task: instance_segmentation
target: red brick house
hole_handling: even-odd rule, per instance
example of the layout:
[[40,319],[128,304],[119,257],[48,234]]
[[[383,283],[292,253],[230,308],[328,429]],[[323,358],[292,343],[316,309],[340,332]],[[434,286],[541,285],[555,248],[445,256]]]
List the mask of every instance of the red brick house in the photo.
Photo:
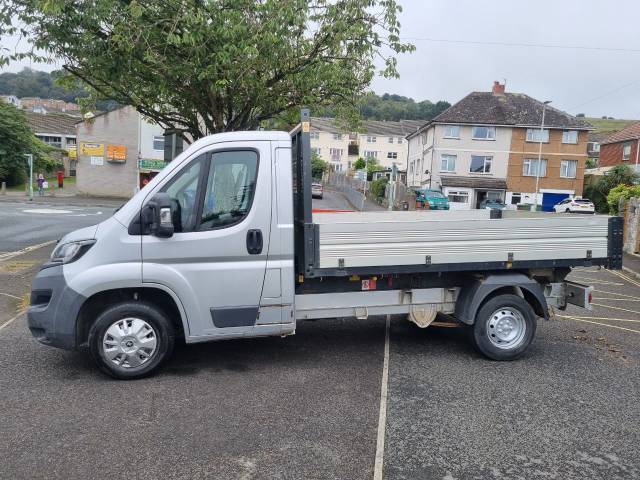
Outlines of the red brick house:
[[637,169],[640,162],[640,122],[636,122],[621,130],[612,134],[601,143],[600,150],[599,167],[605,167],[619,165],[629,165]]

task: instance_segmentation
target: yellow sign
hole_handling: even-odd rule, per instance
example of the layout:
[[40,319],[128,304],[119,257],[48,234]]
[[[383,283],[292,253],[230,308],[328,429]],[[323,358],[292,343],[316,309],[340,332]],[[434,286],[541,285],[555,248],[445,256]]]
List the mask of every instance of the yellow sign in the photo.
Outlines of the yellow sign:
[[120,145],[113,145],[109,144],[107,147],[107,159],[111,161],[126,161],[127,150],[126,146]]
[[89,156],[104,156],[104,144],[81,142],[81,154]]
[[68,148],[68,157],[71,159],[77,159],[77,147],[75,146],[73,146]]

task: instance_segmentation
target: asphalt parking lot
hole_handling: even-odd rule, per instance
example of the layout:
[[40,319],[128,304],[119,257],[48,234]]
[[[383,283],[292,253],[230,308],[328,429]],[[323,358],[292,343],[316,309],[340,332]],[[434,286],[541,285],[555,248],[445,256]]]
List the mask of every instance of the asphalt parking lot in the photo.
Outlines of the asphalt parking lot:
[[[197,478],[370,479],[374,476],[385,346],[385,319],[303,322],[294,337],[222,342],[179,348],[169,364],[155,377],[133,382],[117,382],[98,373],[85,353],[61,351],[40,345],[28,334],[25,315],[16,314],[21,302],[8,296],[0,323],[0,478]],[[473,351],[462,328],[432,328],[422,330],[398,317],[390,321],[385,444],[381,455],[384,479],[491,479],[495,478],[624,479],[640,477],[640,409],[638,398],[640,379],[640,281],[619,272],[579,268],[573,278],[595,285],[595,310],[569,309],[548,322],[540,321],[536,341],[526,357],[510,364],[486,361]],[[13,268],[0,267],[1,291],[19,298],[41,260],[48,255],[49,246],[12,259]]]

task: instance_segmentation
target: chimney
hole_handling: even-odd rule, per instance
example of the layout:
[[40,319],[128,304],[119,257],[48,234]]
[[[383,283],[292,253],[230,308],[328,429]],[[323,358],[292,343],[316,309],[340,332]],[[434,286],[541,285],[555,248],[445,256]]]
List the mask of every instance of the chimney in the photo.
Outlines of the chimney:
[[492,90],[493,95],[498,96],[503,96],[505,93],[505,84],[500,84],[500,82],[498,81],[494,81],[493,85]]

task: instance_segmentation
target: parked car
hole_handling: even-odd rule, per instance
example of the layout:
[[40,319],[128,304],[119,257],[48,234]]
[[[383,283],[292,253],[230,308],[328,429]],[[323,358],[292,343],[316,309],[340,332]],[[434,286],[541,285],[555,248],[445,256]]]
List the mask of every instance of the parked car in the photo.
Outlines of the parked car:
[[312,198],[316,198],[321,199],[323,198],[323,185],[320,183],[315,182],[311,184],[311,188]]
[[503,210],[507,208],[506,204],[498,200],[488,199],[484,199],[486,200],[481,201],[479,209],[494,209]]
[[594,203],[587,199],[577,197],[572,199],[568,198],[560,202],[553,207],[556,213],[587,213],[591,214],[595,213],[595,208]]
[[441,192],[437,190],[425,189],[416,189],[416,207],[433,210],[449,210],[449,202],[447,197]]

